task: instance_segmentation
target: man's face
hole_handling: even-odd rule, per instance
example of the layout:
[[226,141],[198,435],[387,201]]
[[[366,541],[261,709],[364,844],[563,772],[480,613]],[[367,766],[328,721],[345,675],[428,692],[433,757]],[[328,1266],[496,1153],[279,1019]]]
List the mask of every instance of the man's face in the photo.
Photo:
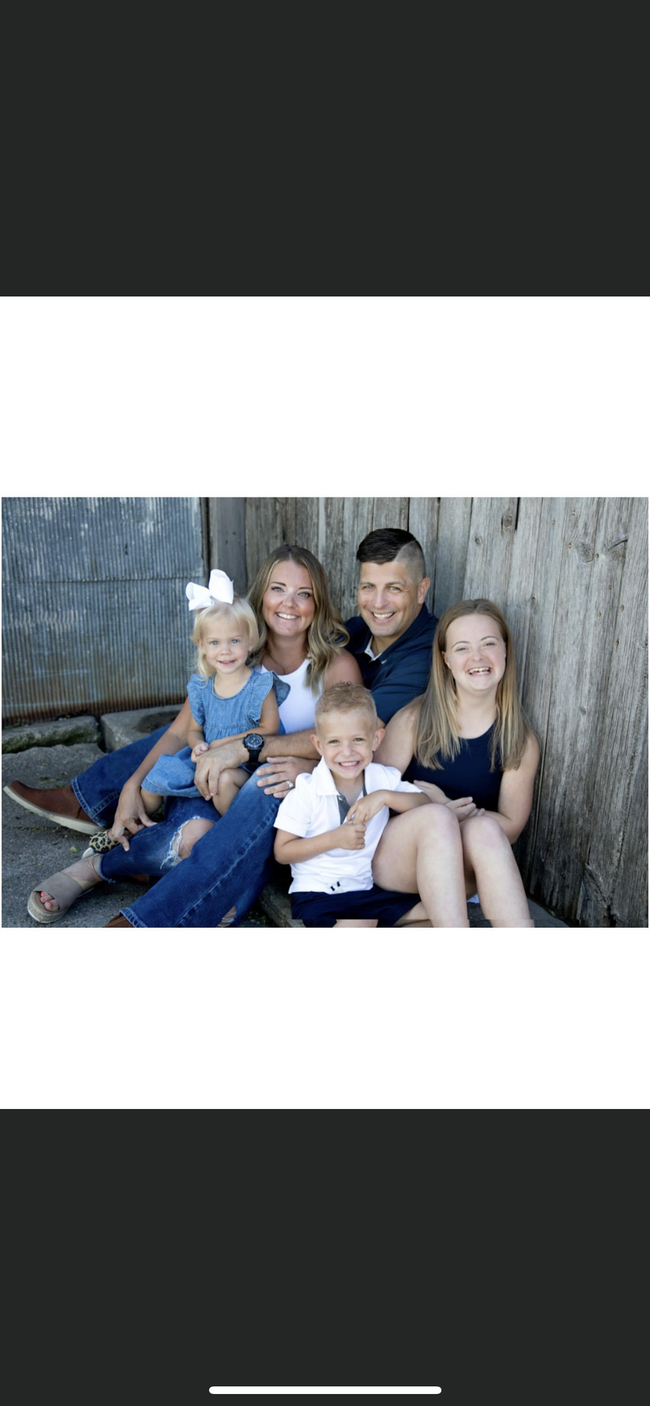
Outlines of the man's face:
[[386,563],[362,563],[360,567],[360,578],[357,597],[359,610],[365,622],[370,628],[376,645],[375,652],[382,652],[405,632],[416,618],[425,599],[430,582],[428,578],[424,578],[418,585],[413,582],[404,563],[396,560]]

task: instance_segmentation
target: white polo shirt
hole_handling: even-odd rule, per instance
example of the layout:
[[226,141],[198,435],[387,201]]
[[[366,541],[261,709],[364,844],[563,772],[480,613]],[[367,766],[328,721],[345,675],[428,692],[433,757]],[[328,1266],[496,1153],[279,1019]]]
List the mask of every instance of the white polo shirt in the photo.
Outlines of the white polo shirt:
[[[326,892],[341,893],[371,889],[373,884],[372,859],[389,817],[389,807],[384,808],[367,823],[364,850],[333,849],[307,860],[291,865],[292,881],[289,892]],[[341,824],[337,789],[333,776],[322,758],[313,773],[300,773],[297,777],[295,787],[282,802],[276,816],[275,827],[301,838],[308,838],[335,829]],[[417,787],[402,780],[398,769],[371,762],[364,771],[367,794],[381,789],[419,794]]]

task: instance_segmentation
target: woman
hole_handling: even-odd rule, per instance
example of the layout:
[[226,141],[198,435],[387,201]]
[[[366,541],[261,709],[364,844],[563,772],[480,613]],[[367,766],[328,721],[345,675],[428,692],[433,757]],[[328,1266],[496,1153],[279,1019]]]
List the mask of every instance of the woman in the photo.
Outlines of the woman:
[[[379,762],[398,767],[406,780],[416,782],[435,804],[447,807],[459,822],[466,897],[478,894],[483,912],[494,927],[533,927],[523,885],[511,847],[523,829],[530,814],[540,745],[524,719],[517,691],[514,646],[502,612],[490,600],[478,599],[458,602],[441,617],[434,637],[432,669],[426,693],[395,715],[389,724],[377,755]],[[427,809],[391,819],[374,857],[373,876],[380,886],[407,892],[418,886],[409,855],[407,827],[419,824]],[[453,891],[449,901],[457,906],[457,869],[453,868],[447,879]]]
[[[330,599],[325,573],[311,551],[295,546],[284,546],[271,553],[260,570],[248,595],[260,627],[260,644],[251,661],[255,667],[275,671],[290,687],[290,693],[279,709],[286,736],[273,739],[271,756],[279,758],[265,768],[265,794],[279,799],[287,793],[299,771],[313,769],[311,736],[315,706],[322,689],[338,682],[361,683],[358,662],[343,648],[349,637]],[[52,922],[62,916],[75,900],[104,878],[160,876],[192,854],[198,841],[218,824],[225,825],[223,862],[231,863],[236,843],[238,806],[246,791],[258,784],[255,776],[246,784],[225,817],[220,819],[213,804],[220,771],[247,759],[241,745],[228,738],[216,743],[197,761],[196,783],[203,800],[175,799],[168,803],[163,822],[152,824],[140,800],[140,785],[158,756],[178,752],[185,744],[191,717],[188,699],[174,722],[149,752],[122,791],[110,835],[120,845],[101,856],[89,854],[31,892],[30,912],[40,922]],[[246,873],[240,892],[248,907],[264,884],[273,844],[276,807],[269,801],[259,827],[254,862],[248,854]],[[164,905],[151,898],[156,919],[146,926],[165,926]],[[128,916],[113,920],[114,925],[131,926]],[[229,912],[222,917],[223,926],[233,920]],[[128,911],[138,925],[138,915]],[[134,825],[143,827],[133,835]]]

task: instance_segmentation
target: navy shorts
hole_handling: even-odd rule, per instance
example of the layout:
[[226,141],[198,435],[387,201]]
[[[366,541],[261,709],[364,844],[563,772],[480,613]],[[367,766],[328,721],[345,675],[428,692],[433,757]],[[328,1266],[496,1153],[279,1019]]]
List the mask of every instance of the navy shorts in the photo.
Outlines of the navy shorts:
[[298,892],[291,894],[292,917],[303,920],[305,927],[333,927],[338,919],[376,919],[379,927],[391,927],[421,900],[418,894],[399,893],[385,890],[374,884],[371,889],[335,894],[324,892]]

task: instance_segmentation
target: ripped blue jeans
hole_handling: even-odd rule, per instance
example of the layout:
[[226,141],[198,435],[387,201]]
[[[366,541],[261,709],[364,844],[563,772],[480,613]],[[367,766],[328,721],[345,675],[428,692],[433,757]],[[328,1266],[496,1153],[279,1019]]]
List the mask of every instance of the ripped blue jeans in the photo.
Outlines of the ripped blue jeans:
[[[236,911],[231,925],[237,927],[270,878],[274,837],[274,821],[281,801],[265,794],[254,774],[239,792],[225,816],[220,817],[212,802],[175,798],[168,800],[164,821],[142,830],[130,839],[130,849],[125,852],[121,846],[101,856],[101,875],[108,880],[145,873],[159,880],[123,912],[132,925],[146,927],[217,927],[233,907]],[[161,728],[150,736],[101,757],[86,771],[72,780],[72,787],[83,809],[101,825],[110,826],[124,781],[131,776],[166,729]],[[175,851],[176,837],[183,824],[196,816],[209,818],[214,826],[195,843],[190,856],[179,861]]]
[[[265,794],[253,775],[240,791],[223,818],[210,801],[173,798],[168,801],[164,820],[133,835],[128,852],[120,846],[101,857],[101,876],[109,880],[137,874],[160,876],[156,884],[122,912],[133,926],[149,927],[216,927],[235,908],[231,926],[237,926],[270,878],[274,836],[274,820],[281,801]],[[210,819],[213,827],[196,842],[188,858],[178,855],[181,826],[196,817]]]

